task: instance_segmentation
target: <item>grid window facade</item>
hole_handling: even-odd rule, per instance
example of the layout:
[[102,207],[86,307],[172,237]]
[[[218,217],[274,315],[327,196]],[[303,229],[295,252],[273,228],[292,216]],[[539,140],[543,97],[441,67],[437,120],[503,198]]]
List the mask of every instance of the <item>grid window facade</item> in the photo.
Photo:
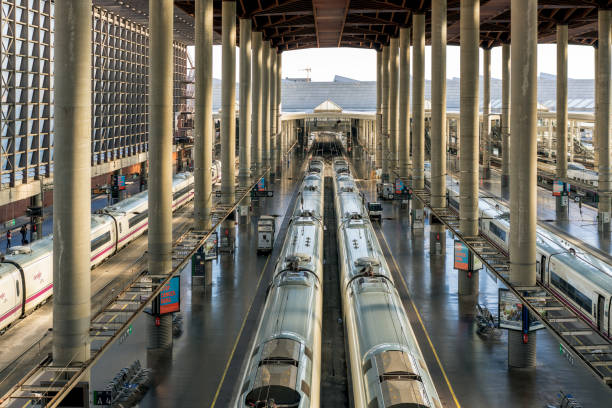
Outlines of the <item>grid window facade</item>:
[[[1,65],[0,88],[0,189],[9,188],[51,175],[53,171],[53,117],[54,3],[50,0],[0,0],[0,61]],[[148,29],[98,7],[94,7],[92,19],[92,127],[91,162],[93,166],[148,152]],[[174,111],[180,112],[184,105],[187,53],[186,45],[174,42]]]

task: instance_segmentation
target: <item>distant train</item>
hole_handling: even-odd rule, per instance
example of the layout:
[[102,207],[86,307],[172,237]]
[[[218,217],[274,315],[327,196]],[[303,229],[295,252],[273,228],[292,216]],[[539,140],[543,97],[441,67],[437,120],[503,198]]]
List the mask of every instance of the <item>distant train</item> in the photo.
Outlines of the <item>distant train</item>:
[[411,326],[387,264],[364,206],[363,201],[345,160],[337,159],[333,163],[335,188],[335,204],[338,227],[338,258],[341,263],[341,289],[343,297],[343,310],[350,356],[350,368],[354,406],[361,408],[406,407],[443,407],[440,400]]
[[306,173],[301,187],[299,200],[295,207],[267,294],[262,316],[244,375],[235,407],[318,407],[320,400],[320,388],[323,270],[323,185],[322,181],[323,161],[312,160],[309,165],[319,171]]
[[[53,236],[49,235],[26,246],[16,246],[8,249],[7,253],[0,262],[0,332],[4,332],[11,324],[47,301],[53,292]],[[144,233],[148,227],[148,192],[144,191],[91,215],[91,268],[98,265]],[[194,197],[192,173],[179,173],[173,177],[173,210],[178,209]],[[214,161],[212,171],[213,182],[219,182],[220,173],[219,162]]]
[[[539,226],[536,229],[537,280],[563,298],[568,306],[591,323],[592,327],[607,337],[612,339],[612,269],[587,253],[578,254],[565,240]],[[502,204],[488,198],[480,198],[479,203],[479,229],[484,235],[504,252],[509,253],[510,232],[509,209]],[[451,207],[459,210],[459,188],[457,184],[453,184],[448,189],[448,202]]]

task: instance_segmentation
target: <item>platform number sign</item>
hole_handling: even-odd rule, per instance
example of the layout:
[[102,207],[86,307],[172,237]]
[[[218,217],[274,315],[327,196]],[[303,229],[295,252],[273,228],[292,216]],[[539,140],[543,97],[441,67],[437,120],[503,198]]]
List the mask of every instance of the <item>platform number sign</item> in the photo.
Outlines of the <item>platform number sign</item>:
[[112,392],[110,391],[93,391],[93,404],[98,406],[103,405],[111,405],[112,401]]

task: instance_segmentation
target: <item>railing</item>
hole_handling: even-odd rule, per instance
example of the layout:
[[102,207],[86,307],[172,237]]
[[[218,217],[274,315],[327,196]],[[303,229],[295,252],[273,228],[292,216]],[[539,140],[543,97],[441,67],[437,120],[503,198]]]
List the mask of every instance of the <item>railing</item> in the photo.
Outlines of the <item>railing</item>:
[[[173,245],[172,258],[172,269],[168,274],[158,275],[141,274],[93,318],[90,327],[91,358],[83,364],[63,366],[53,366],[52,357],[47,357],[27,374],[0,399],[0,407],[10,406],[14,401],[46,401],[44,407],[57,407],[68,394],[103,355],[130,327],[137,317],[161,292],[173,276],[179,274],[191,258],[210,236],[269,171],[267,168],[262,175],[248,188],[236,189],[240,197],[231,205],[222,207],[222,212],[218,211],[219,207],[213,209],[213,226],[210,231],[198,231],[191,229],[182,235]],[[67,378],[67,382],[58,382],[58,378]]]
[[482,261],[483,265],[496,275],[506,286],[553,334],[560,342],[562,347],[576,356],[590,371],[607,385],[612,387],[612,344],[611,339],[601,332],[582,314],[566,300],[547,286],[539,282],[534,286],[516,286],[509,281],[510,267],[509,256],[481,234],[475,237],[464,237],[459,230],[459,216],[452,208],[435,208],[431,206],[429,190],[413,190],[413,194],[438,219]]

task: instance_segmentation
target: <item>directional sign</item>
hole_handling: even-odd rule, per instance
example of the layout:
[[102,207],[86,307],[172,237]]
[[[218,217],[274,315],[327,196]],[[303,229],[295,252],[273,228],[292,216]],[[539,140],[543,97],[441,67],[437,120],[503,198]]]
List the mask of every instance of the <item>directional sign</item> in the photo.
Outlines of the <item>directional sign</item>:
[[112,401],[112,392],[110,391],[93,391],[93,404],[96,405],[111,405]]

